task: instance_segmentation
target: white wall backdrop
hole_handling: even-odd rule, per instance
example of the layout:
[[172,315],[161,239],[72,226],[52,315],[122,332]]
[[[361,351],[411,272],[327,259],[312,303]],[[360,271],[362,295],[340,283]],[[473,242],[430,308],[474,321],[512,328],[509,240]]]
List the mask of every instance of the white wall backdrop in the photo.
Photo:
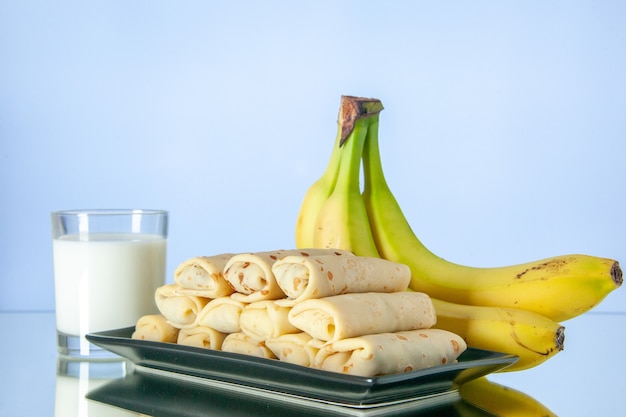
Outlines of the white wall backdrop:
[[[419,237],[435,252],[450,260],[478,266],[497,266],[568,253],[584,253],[626,261],[624,200],[626,135],[626,3],[617,1],[402,2],[358,1],[67,1],[0,1],[0,310],[50,310],[54,308],[49,212],[72,208],[161,208],[171,210],[168,274],[186,257],[230,251],[266,250],[293,247],[294,224],[305,189],[323,173],[335,137],[337,112],[341,94],[377,97],[386,105],[381,117],[381,150],[387,178]],[[612,293],[596,311],[626,311],[626,289]]]

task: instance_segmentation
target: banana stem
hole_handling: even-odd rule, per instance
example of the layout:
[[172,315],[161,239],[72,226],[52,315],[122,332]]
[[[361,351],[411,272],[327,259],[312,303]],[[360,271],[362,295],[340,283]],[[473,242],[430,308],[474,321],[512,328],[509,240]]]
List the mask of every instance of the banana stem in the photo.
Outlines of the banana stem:
[[384,109],[381,101],[377,99],[348,96],[342,96],[339,114],[339,118],[338,122],[341,128],[341,132],[339,146],[342,146],[349,137],[355,127],[358,120],[371,117],[379,114]]
[[[377,99],[363,98],[351,96],[342,96],[338,122],[341,127],[341,137],[338,145],[343,148],[340,164],[339,173],[336,184],[337,188],[345,190],[360,190],[360,178],[361,162],[364,146],[371,122],[378,121],[379,114],[383,107],[381,101]],[[346,142],[351,138],[350,146],[346,146]]]
[[[378,114],[383,108],[382,103],[376,99],[362,98],[351,96],[342,96],[338,119],[338,130],[335,142],[328,165],[322,178],[326,178],[330,182],[329,186],[331,191],[335,187],[339,173],[341,161],[341,154],[340,149],[348,139],[356,127],[358,121],[367,118],[374,117],[378,120]],[[349,168],[353,171],[356,168]],[[352,176],[352,172],[350,172],[350,176]]]
[[361,160],[366,137],[370,120],[367,118],[360,118],[355,123],[350,134],[346,139],[350,138],[349,146],[343,146],[339,169],[339,173],[335,187],[336,188],[345,192],[351,191],[360,193],[360,180]]
[[342,128],[340,124],[337,134],[335,142],[331,156],[328,164],[324,173],[321,178],[324,181],[328,181],[328,189],[330,193],[334,187],[337,180],[341,157],[340,159],[341,136]]
[[379,147],[378,137],[379,115],[377,114],[371,119],[363,152],[364,180],[366,190],[367,189],[372,189],[374,181],[376,182],[382,187],[387,187],[387,185],[382,166]]

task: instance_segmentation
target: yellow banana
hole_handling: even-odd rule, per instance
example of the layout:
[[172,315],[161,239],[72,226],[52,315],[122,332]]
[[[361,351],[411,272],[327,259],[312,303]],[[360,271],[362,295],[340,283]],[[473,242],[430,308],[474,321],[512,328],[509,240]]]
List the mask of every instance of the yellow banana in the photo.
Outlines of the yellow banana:
[[518,356],[519,360],[511,366],[504,368],[501,372],[523,370],[539,365],[555,355],[564,348],[565,327],[539,314],[533,312],[517,309],[497,307],[462,305],[432,298],[437,316],[437,323],[432,327],[448,330],[464,338],[469,346],[476,348],[496,351]]
[[360,177],[362,152],[370,119],[382,109],[378,107],[379,101],[372,102],[349,97],[342,97],[342,107],[340,111],[343,129],[340,145],[340,153],[339,170],[334,189],[319,211],[315,226],[313,247],[345,249],[364,256],[379,257],[373,237],[364,203],[361,197]]
[[429,294],[433,297],[462,304],[506,307],[533,311],[560,322],[581,314],[597,305],[611,292],[623,284],[622,270],[616,260],[578,254],[559,256],[518,265],[485,268],[460,265],[441,258],[425,247],[412,230],[384,177],[378,142],[378,117],[374,117],[370,124],[363,153],[364,183],[363,197],[374,237],[380,256],[391,261],[407,264],[412,270],[411,289]]
[[530,396],[522,392],[488,380],[485,376],[466,383],[461,386],[459,390],[462,399],[466,402],[500,417],[556,417],[556,414],[539,402]]
[[328,165],[323,175],[316,181],[311,186],[307,191],[302,202],[296,223],[295,236],[296,247],[301,248],[309,248],[314,246],[315,227],[318,215],[322,207],[331,194],[334,188],[339,170],[340,152],[340,142],[342,138],[342,122],[339,118],[338,132]]

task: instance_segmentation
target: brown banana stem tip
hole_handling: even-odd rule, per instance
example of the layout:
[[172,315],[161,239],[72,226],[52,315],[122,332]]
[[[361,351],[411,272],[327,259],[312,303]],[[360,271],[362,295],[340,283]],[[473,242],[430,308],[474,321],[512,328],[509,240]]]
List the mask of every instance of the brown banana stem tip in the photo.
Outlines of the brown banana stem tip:
[[338,122],[341,126],[341,136],[339,146],[342,146],[352,132],[354,128],[356,121],[362,118],[371,116],[379,113],[383,108],[381,101],[373,98],[366,98],[350,96],[342,96]]
[[562,351],[564,349],[565,335],[565,328],[564,326],[560,326],[557,330],[555,337],[556,346],[558,351]]
[[612,266],[611,269],[610,273],[613,280],[619,288],[623,282],[623,273],[618,261],[615,261]]

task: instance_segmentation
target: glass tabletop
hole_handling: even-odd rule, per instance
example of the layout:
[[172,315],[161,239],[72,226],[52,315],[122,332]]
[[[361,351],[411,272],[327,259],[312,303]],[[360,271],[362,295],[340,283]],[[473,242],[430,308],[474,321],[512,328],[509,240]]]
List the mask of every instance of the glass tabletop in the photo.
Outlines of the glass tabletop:
[[548,410],[557,416],[617,415],[623,412],[620,399],[622,374],[626,368],[626,359],[614,349],[626,343],[626,313],[588,313],[563,323],[566,328],[565,350],[540,366],[525,371],[492,373],[486,378],[464,385],[460,390],[397,404],[390,408],[352,409],[330,404],[308,402],[295,398],[286,399],[272,394],[252,392],[243,387],[201,383],[192,378],[174,377],[140,369],[120,358],[104,362],[68,361],[56,353],[54,312],[0,313],[0,328],[6,338],[0,349],[3,359],[3,389],[0,395],[0,415],[25,416],[41,415],[70,416],[127,416],[150,415],[176,416],[261,415],[397,415],[485,416],[507,414],[506,407]]

